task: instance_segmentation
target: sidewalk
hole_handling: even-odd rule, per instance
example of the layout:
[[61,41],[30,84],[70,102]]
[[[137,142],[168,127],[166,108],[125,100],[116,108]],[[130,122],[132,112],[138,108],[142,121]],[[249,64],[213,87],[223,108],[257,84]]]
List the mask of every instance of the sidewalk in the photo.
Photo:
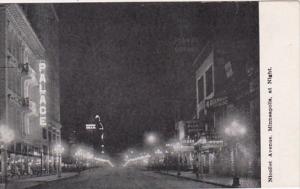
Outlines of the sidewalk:
[[[233,181],[232,177],[223,177],[215,176],[203,175],[202,178],[197,179],[196,175],[194,173],[190,172],[183,172],[182,170],[180,177],[181,178],[197,181],[206,183],[210,184],[219,185],[217,186],[223,187],[232,188],[232,181]],[[257,179],[241,177],[240,180],[240,188],[260,188],[260,181]],[[177,171],[171,170],[173,171],[160,171],[159,173],[167,175],[176,176],[177,178]]]
[[32,187],[37,186],[46,182],[61,180],[73,177],[78,175],[78,173],[76,172],[65,172],[67,173],[62,173],[60,178],[57,177],[57,175],[42,176],[38,177],[34,177],[17,180],[9,181],[7,185],[7,189],[26,189]]

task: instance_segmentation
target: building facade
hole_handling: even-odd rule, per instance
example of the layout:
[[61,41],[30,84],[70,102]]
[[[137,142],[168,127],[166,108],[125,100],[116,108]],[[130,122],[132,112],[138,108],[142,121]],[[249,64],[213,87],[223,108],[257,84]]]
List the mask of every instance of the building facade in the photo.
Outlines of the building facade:
[[[7,164],[8,174],[38,174],[55,172],[56,166],[56,159],[52,149],[55,143],[60,142],[60,138],[59,95],[58,58],[53,58],[55,53],[52,53],[56,47],[49,45],[56,40],[51,41],[51,35],[58,35],[52,34],[52,30],[41,26],[42,21],[44,26],[50,24],[41,19],[35,13],[41,10],[49,19],[54,13],[43,11],[43,5],[25,5],[9,4],[0,6],[0,21],[1,25],[0,54],[1,73],[0,88],[1,93],[0,100],[0,122],[13,130],[15,136],[13,142],[7,146],[8,157]],[[50,26],[55,28],[55,25]]]
[[[260,117],[259,94],[259,69],[258,54],[254,56],[252,41],[242,40],[237,42],[227,41],[220,41],[208,44],[203,50],[195,61],[196,64],[200,65],[196,72],[197,106],[197,118],[205,128],[204,134],[204,140],[199,138],[195,145],[200,157],[198,158],[203,162],[204,172],[211,174],[231,175],[234,170],[233,166],[237,167],[240,175],[260,177]],[[244,131],[239,135],[233,136],[226,131],[234,124]],[[236,151],[234,156],[233,145],[237,146]],[[237,52],[235,48],[239,48],[240,52]]]

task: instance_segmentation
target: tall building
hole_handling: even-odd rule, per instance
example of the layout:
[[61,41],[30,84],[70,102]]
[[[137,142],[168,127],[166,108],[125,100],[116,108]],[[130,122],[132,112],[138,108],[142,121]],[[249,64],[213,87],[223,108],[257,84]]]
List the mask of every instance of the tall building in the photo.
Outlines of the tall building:
[[[258,19],[257,7],[255,4],[247,5],[242,4],[234,9],[224,9],[225,13],[232,17],[232,23],[228,26],[216,24],[223,27],[215,28],[215,36],[203,49],[193,63],[197,67],[196,74],[197,108],[197,118],[205,129],[204,133],[206,142],[198,139],[196,143],[197,150],[203,163],[205,172],[213,174],[220,174],[231,175],[234,170],[235,165],[241,175],[260,177],[260,117],[259,94],[259,62]],[[236,150],[232,151],[232,145],[237,145]],[[233,135],[229,132],[240,132],[240,134]],[[249,17],[243,17],[240,15],[247,13]],[[223,141],[222,143],[215,143]]]
[[1,125],[5,125],[14,131],[15,136],[13,141],[8,147],[8,163],[11,169],[17,167],[25,174],[54,172],[56,168],[55,156],[53,153],[53,147],[55,143],[60,142],[60,134],[59,87],[58,32],[58,19],[53,5],[49,4],[44,5],[30,4],[19,5],[15,4],[7,4],[0,7],[0,21],[1,25],[0,30],[0,68],[1,75],[0,86],[0,119]]
[[59,36],[58,32],[59,26],[59,20],[55,8],[53,4],[22,4],[21,6],[25,15],[28,19],[41,42],[45,48],[45,59],[47,60],[46,77],[47,83],[46,81],[47,96],[46,94],[47,108],[47,127],[43,128],[43,153],[52,157],[48,160],[44,157],[44,161],[50,161],[46,165],[46,169],[53,169],[54,163],[50,162],[54,162],[53,156],[54,156],[53,146],[58,142],[60,142],[61,135],[60,131],[61,127],[60,120],[60,112],[59,69]]

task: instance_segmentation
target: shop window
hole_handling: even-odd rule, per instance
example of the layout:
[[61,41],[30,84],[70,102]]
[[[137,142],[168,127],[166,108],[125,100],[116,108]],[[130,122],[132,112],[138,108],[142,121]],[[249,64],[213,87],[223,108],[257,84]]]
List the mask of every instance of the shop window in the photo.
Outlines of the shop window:
[[27,154],[27,146],[28,145],[24,144],[22,150],[22,154]]
[[205,76],[206,74],[206,96],[209,96],[213,91],[213,76],[212,67],[210,67],[206,72]]
[[202,77],[197,81],[198,91],[198,103],[200,103],[204,98],[204,86],[203,77]]
[[28,147],[28,154],[30,155],[34,155],[34,147],[30,145]]
[[13,153],[14,153],[15,149],[15,145],[13,144],[12,143],[9,147],[9,151]]
[[16,146],[16,151],[17,153],[21,153],[21,143],[17,143]]

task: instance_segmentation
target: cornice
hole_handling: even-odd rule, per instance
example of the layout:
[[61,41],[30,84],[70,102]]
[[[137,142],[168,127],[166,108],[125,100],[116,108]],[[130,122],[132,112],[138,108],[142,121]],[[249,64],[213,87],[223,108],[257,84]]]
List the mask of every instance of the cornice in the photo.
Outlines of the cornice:
[[11,5],[7,6],[7,11],[9,19],[17,30],[18,30],[18,33],[21,33],[21,36],[28,46],[37,57],[41,59],[44,59],[45,55],[45,49],[38,38],[31,25],[24,14],[20,7],[16,4],[9,4]]

